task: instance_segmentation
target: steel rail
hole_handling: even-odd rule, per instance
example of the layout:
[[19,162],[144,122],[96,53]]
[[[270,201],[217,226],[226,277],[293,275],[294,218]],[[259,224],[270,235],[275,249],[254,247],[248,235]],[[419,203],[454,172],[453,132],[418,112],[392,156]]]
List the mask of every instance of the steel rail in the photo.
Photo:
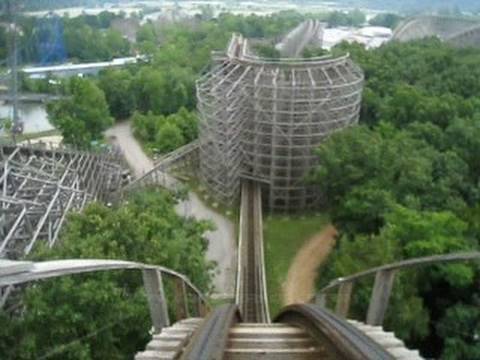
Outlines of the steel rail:
[[362,360],[387,360],[394,359],[394,356],[388,352],[380,345],[364,333],[343,319],[335,315],[324,308],[310,304],[292,305],[283,309],[273,322],[286,323],[303,328],[320,344],[326,346],[327,350],[332,353],[335,359]]
[[184,360],[195,360],[199,359],[210,360],[220,360],[224,358],[224,353],[227,346],[229,334],[229,329],[241,320],[240,312],[237,306],[233,304],[227,304],[217,308],[204,320],[199,329],[196,330],[194,335],[181,357]]

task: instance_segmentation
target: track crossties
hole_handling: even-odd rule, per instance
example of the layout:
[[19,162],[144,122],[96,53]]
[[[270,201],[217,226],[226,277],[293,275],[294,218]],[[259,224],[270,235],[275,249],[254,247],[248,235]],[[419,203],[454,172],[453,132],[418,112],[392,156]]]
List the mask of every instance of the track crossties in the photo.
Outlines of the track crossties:
[[311,208],[318,204],[319,196],[318,190],[305,184],[305,176],[319,162],[314,150],[332,133],[354,124],[358,121],[364,77],[362,71],[350,60],[349,55],[333,58],[329,56],[309,59],[264,59],[251,55],[248,50],[248,42],[240,36],[234,35],[225,54],[216,54],[214,68],[197,82],[198,109],[200,114],[200,176],[216,198],[224,203],[231,203],[239,196],[241,177],[254,180],[263,184],[264,201],[268,209],[287,212]]
[[270,323],[266,285],[264,262],[263,245],[263,236],[261,194],[259,185],[251,181],[243,181],[242,186],[241,211],[240,220],[239,249],[236,296],[236,302],[239,306],[242,317],[245,322],[258,323]]

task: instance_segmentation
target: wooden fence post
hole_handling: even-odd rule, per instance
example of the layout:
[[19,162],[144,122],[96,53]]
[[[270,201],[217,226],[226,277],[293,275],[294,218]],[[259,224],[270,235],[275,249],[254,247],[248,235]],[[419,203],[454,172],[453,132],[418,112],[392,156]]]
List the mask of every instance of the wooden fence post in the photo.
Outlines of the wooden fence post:
[[339,286],[335,311],[336,314],[343,318],[347,318],[350,306],[351,295],[353,286],[353,281],[349,281],[340,284]]
[[376,273],[374,286],[372,292],[366,320],[366,324],[377,326],[382,325],[389,304],[389,300],[395,276],[396,270],[381,270]]
[[324,293],[317,293],[315,296],[315,297],[314,301],[316,305],[321,307],[325,308],[327,304],[326,303],[326,294]]
[[196,301],[196,316],[201,317],[205,317],[207,312],[206,310],[206,306],[203,301],[201,297],[197,294],[196,293],[194,294]]
[[144,285],[149,305],[150,313],[151,318],[155,333],[159,333],[162,328],[170,325],[167,305],[161,272],[156,269],[145,269],[143,272],[143,277]]
[[185,283],[182,278],[177,277],[174,281],[175,285],[174,285],[176,312],[176,320],[178,321],[189,317],[188,301],[186,287]]

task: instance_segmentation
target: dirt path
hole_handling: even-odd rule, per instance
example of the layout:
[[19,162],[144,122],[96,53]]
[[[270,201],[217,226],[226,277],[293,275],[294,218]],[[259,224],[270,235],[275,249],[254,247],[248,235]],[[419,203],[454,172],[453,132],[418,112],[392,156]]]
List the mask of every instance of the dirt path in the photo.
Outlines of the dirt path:
[[284,305],[299,303],[306,303],[314,296],[315,281],[318,274],[317,271],[318,267],[325,261],[336,241],[337,230],[330,224],[320,233],[312,237],[300,250],[295,257],[289,269],[286,281],[283,285],[283,299]]

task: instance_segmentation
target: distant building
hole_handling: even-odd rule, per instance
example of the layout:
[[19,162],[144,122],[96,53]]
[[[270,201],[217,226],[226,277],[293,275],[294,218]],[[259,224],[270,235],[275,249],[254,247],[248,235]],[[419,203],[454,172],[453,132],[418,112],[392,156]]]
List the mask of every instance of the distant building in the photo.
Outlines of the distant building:
[[92,75],[96,75],[100,71],[107,68],[112,68],[125,66],[129,64],[134,64],[141,60],[146,59],[142,56],[138,56],[134,57],[129,57],[113,59],[113,61],[76,64],[64,64],[51,66],[33,67],[27,67],[22,69],[22,72],[26,74],[29,78],[36,79],[43,79],[49,76],[64,77]]
[[341,27],[337,28],[328,28],[323,30],[323,48],[329,50],[336,45],[344,41],[349,42],[356,42],[362,44],[369,49],[378,47],[392,39],[393,33],[391,29],[385,27],[367,26],[358,29],[356,28]]

